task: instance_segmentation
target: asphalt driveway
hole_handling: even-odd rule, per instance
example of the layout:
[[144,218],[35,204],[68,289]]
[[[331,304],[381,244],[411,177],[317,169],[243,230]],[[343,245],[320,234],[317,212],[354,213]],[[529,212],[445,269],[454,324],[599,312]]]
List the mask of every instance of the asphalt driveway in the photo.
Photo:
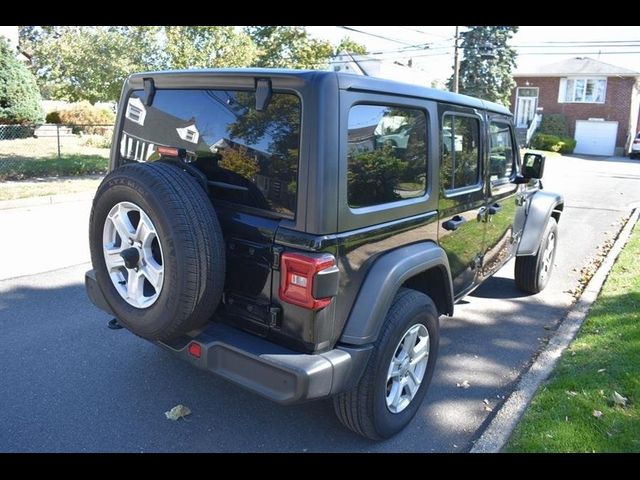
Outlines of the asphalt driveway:
[[[566,206],[559,227],[559,244],[554,275],[544,293],[526,296],[514,288],[512,262],[456,307],[456,316],[442,319],[440,356],[430,391],[415,420],[404,432],[387,441],[376,443],[361,438],[340,427],[328,400],[286,408],[262,399],[207,373],[198,371],[124,330],[111,331],[105,326],[110,317],[95,308],[85,296],[82,281],[87,264],[0,281],[0,451],[294,451],[352,451],[437,452],[468,451],[503,398],[509,394],[520,374],[573,302],[569,290],[576,286],[580,268],[604,240],[613,236],[619,222],[640,199],[640,162],[621,159],[549,157],[543,185],[565,194]],[[194,414],[176,423],[165,419],[164,412],[180,402],[190,407]],[[8,232],[9,213],[0,211],[0,231]],[[21,254],[19,237],[7,240],[17,254]],[[26,219],[19,235],[28,235],[31,222]],[[465,380],[471,385],[467,390],[455,385]]]

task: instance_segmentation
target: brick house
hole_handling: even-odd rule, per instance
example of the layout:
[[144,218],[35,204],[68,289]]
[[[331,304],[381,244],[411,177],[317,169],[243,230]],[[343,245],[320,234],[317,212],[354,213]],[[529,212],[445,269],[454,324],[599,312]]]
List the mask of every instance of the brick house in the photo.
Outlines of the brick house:
[[574,153],[579,154],[606,155],[625,155],[629,152],[631,143],[639,126],[640,114],[640,73],[585,57],[578,57],[546,65],[529,72],[517,72],[514,76],[516,84],[511,96],[511,108],[514,113],[517,127],[521,136],[536,118],[536,113],[543,115],[554,113],[564,114],[567,120],[570,135],[577,141]]

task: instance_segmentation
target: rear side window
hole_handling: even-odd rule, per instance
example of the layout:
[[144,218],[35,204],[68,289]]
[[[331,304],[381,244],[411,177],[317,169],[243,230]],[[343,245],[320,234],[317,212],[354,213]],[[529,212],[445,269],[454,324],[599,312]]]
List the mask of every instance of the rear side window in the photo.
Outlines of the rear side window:
[[427,167],[427,125],[425,113],[421,110],[394,106],[372,105],[356,105],[349,111],[348,130],[348,181],[347,194],[349,206],[355,208],[383,204],[400,200],[419,197],[425,194]]
[[441,174],[441,182],[445,190],[455,190],[479,184],[480,175],[479,136],[479,121],[476,117],[447,114],[443,118],[442,127],[441,150],[442,155]]
[[153,161],[160,158],[156,147],[165,146],[186,149],[188,160],[206,174],[214,198],[276,213],[288,218],[295,216],[300,139],[301,108],[299,98],[292,94],[274,93],[266,111],[255,111],[255,92],[227,90],[167,90],[157,90],[152,106],[145,106],[143,91],[134,91],[128,100],[120,143],[120,154],[123,159],[131,161]]

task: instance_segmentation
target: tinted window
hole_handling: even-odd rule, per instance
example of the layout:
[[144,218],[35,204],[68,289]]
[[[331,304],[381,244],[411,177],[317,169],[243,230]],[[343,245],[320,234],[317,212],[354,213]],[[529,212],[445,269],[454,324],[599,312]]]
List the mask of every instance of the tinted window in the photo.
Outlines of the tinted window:
[[348,127],[348,202],[351,207],[361,207],[386,203],[424,195],[426,183],[427,146],[426,114],[421,110],[398,107],[371,105],[357,105],[350,109]]
[[213,90],[157,90],[152,107],[144,104],[144,92],[134,91],[128,102],[120,145],[120,155],[127,160],[152,161],[159,159],[158,146],[185,148],[189,160],[207,174],[214,198],[275,212],[292,218],[295,212],[300,135],[300,100],[293,94],[274,93],[266,112],[255,111],[255,92]]
[[472,117],[452,115],[443,116],[442,141],[442,151],[441,180],[444,188],[448,190],[468,187],[479,183],[479,120]]
[[514,159],[514,151],[510,128],[507,123],[499,122],[491,122],[490,127],[490,176],[492,183],[498,183],[510,177],[513,171]]

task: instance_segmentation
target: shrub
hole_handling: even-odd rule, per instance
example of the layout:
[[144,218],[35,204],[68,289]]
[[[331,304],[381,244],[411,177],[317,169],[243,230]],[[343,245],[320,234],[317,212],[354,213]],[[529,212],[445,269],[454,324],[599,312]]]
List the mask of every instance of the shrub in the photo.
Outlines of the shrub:
[[112,137],[109,131],[103,135],[94,134],[85,135],[82,139],[82,144],[85,146],[100,148],[111,148],[111,143]]
[[60,111],[59,116],[62,123],[76,126],[79,128],[74,128],[74,133],[100,134],[104,134],[106,129],[103,127],[93,127],[89,125],[112,125],[114,121],[115,115],[111,110],[103,108],[99,108],[92,105],[87,100],[72,104],[69,108]]
[[547,114],[543,116],[542,121],[538,131],[543,134],[552,135],[559,137],[569,137],[568,131],[568,127],[567,123],[566,118],[563,114]]
[[540,133],[536,133],[531,140],[531,147],[535,149],[551,151],[562,153],[572,153],[576,145],[576,140],[572,138]]
[[22,62],[17,59],[14,51],[4,39],[0,37],[0,124],[19,124],[41,122],[44,116],[41,104],[40,93],[34,76]]
[[60,112],[56,111],[52,111],[47,114],[45,118],[45,122],[49,124],[58,124],[62,123],[60,116]]

